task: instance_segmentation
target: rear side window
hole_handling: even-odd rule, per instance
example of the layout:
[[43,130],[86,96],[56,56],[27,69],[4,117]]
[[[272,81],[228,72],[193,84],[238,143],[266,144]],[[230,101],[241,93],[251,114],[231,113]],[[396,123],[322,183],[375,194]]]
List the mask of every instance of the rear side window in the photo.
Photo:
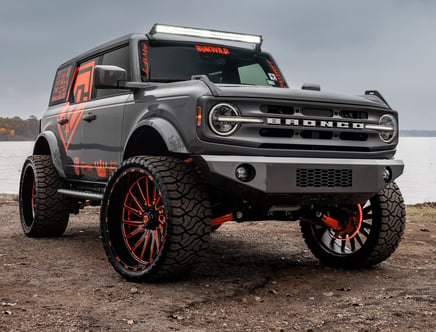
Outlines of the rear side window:
[[69,65],[60,68],[57,70],[55,78],[53,85],[49,104],[50,106],[62,103],[66,101],[67,99],[73,73],[73,65]]

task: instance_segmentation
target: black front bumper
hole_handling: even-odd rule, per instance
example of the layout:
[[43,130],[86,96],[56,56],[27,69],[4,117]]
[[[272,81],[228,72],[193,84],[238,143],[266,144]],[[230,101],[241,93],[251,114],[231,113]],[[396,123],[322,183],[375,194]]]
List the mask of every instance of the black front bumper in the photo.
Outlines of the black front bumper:
[[[240,156],[216,155],[202,155],[197,157],[201,159],[201,163],[215,179],[215,186],[219,187],[219,183],[216,179],[222,179],[222,184],[227,183],[227,189],[230,182],[236,188],[241,188],[240,193],[253,191],[269,197],[288,197],[288,202],[303,204],[351,204],[362,203],[371,197],[389,183],[402,174],[404,167],[402,160],[378,159],[342,159],[275,157]],[[240,166],[246,164],[251,165],[255,171],[255,176],[250,182],[243,182],[237,179],[235,170]],[[386,178],[386,172],[391,175]]]

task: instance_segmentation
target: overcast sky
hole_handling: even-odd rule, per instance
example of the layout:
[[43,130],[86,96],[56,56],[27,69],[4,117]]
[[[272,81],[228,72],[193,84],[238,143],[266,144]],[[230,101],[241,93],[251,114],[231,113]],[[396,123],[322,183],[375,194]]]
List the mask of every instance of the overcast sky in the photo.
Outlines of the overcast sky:
[[248,1],[228,0],[210,1],[206,0],[100,1],[0,0],[0,40],[1,46],[0,117],[19,116],[23,118],[34,115],[40,118],[46,108],[55,71],[58,65],[72,57],[97,45],[130,32],[148,32],[155,22],[250,33],[264,35],[263,49],[272,53],[291,87],[299,89],[304,82],[319,83],[323,91],[333,91],[358,95],[369,89],[378,89],[392,107],[400,112],[400,128],[405,129],[419,129],[436,130],[436,0],[386,0],[382,1],[320,0],[254,0]]

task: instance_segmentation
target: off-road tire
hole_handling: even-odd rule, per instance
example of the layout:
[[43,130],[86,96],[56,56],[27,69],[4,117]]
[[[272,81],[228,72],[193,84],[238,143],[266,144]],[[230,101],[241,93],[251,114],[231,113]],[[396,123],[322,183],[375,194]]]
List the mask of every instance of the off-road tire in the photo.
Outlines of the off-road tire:
[[375,265],[387,259],[396,249],[402,237],[405,227],[405,208],[402,195],[398,187],[395,183],[390,183],[378,193],[369,200],[367,204],[363,206],[363,218],[367,228],[361,230],[369,234],[362,246],[356,250],[347,252],[341,252],[338,245],[335,244],[335,249],[327,243],[326,236],[328,230],[325,226],[321,226],[302,221],[300,224],[302,233],[305,241],[308,247],[314,255],[324,264],[335,267],[356,268],[367,267]]
[[53,164],[50,156],[42,155],[34,155],[27,158],[23,166],[20,182],[19,195],[19,204],[21,223],[22,228],[25,234],[30,237],[54,237],[61,236],[64,232],[68,224],[71,200],[62,195],[58,194],[57,190],[64,187],[64,181],[58,174]]
[[[194,168],[181,160],[169,157],[159,157],[142,156],[131,158],[120,164],[109,179],[102,202],[100,227],[104,249],[111,264],[118,273],[129,280],[153,282],[172,279],[188,272],[208,248],[211,228],[211,213],[207,193]],[[161,197],[155,199],[151,196]]]

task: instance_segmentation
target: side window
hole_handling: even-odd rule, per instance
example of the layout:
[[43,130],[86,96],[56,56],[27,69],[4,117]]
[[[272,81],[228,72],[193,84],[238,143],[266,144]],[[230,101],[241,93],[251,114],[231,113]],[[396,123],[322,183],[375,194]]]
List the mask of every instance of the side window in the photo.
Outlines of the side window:
[[71,82],[73,70],[72,71],[73,65],[68,65],[68,66],[60,68],[57,70],[55,78],[53,85],[49,104],[50,106],[62,103],[66,101]]
[[[128,46],[124,46],[124,47],[104,53],[101,57],[101,65],[111,65],[121,67],[127,71],[127,80],[129,81],[131,80],[131,76],[129,58],[129,51]],[[96,98],[106,97],[126,93],[129,91],[121,89],[98,89],[96,92]]]
[[73,88],[73,102],[78,103],[85,102],[91,100],[92,96],[93,84],[93,74],[94,68],[96,64],[96,59],[92,59],[79,65],[77,69],[77,73]]

